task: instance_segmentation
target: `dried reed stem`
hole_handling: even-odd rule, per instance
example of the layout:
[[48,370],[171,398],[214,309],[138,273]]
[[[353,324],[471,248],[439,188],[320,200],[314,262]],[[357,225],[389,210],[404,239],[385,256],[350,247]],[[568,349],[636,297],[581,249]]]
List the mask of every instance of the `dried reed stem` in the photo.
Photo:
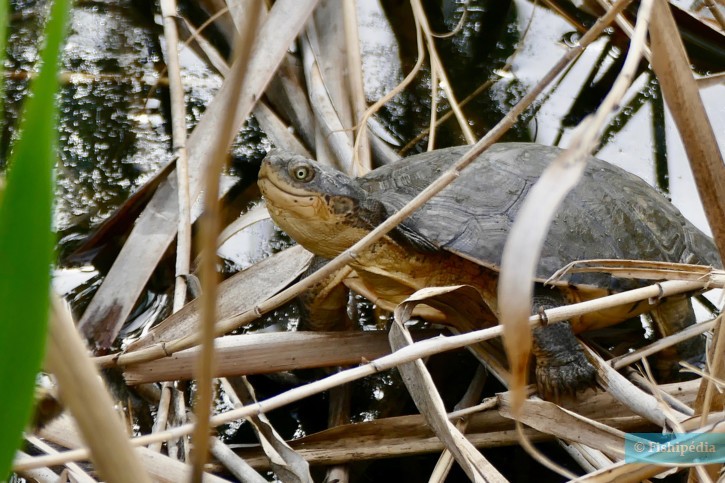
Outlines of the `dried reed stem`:
[[240,30],[233,49],[235,59],[230,76],[233,85],[229,92],[229,102],[221,115],[220,128],[216,133],[217,137],[209,154],[208,168],[206,173],[204,198],[205,210],[202,220],[201,238],[202,256],[200,270],[202,286],[201,304],[201,352],[197,364],[197,392],[194,410],[196,422],[192,441],[195,450],[192,454],[192,470],[191,481],[197,482],[201,481],[209,447],[210,418],[213,396],[214,347],[218,276],[216,269],[216,258],[217,241],[220,230],[219,195],[219,181],[222,170],[226,163],[228,152],[236,132],[234,120],[240,117],[246,117],[248,113],[236,112],[245,79],[251,53],[257,31],[261,2],[253,2],[246,18],[247,22],[246,28]]

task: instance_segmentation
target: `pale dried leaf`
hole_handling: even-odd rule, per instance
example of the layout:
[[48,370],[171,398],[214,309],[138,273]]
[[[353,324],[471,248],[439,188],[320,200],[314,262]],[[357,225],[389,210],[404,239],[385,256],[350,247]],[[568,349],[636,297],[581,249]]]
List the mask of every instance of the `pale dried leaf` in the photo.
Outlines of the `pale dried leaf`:
[[347,53],[343,24],[343,3],[339,0],[323,0],[315,10],[309,23],[306,32],[315,61],[318,68],[322,84],[333,107],[339,121],[346,130],[344,133],[352,146],[352,134],[350,130],[353,126],[353,118],[351,106],[351,95],[346,77]]
[[706,279],[712,279],[715,287],[725,275],[725,271],[714,269],[708,266],[656,261],[613,259],[593,259],[589,260],[579,260],[570,263],[553,274],[545,283],[550,284],[556,284],[565,276],[577,273],[589,273],[596,272],[609,273],[619,278],[630,278],[646,280],[685,280],[700,281]]
[[[229,278],[219,285],[219,295],[217,299],[217,312],[219,318],[227,318],[251,309],[288,285],[304,271],[312,259],[312,255],[300,246],[293,246],[268,258]],[[143,337],[128,346],[127,353],[160,342],[166,342],[186,336],[196,330],[200,314],[198,300],[194,300],[156,326]]]
[[228,225],[220,234],[218,238],[218,245],[220,246],[237,233],[248,227],[261,221],[270,218],[269,212],[264,204],[258,204]]
[[[542,432],[558,437],[570,442],[577,442],[599,450],[614,458],[622,458],[624,454],[624,433],[568,410],[564,409],[553,403],[545,401],[529,399],[525,401],[518,419],[523,423]],[[507,417],[511,417],[509,393],[499,394],[500,408],[500,413]]]
[[[265,414],[261,414],[247,419],[252,425],[265,453],[270,460],[274,473],[283,481],[293,483],[309,483],[313,481],[310,474],[308,462],[289,446],[273,427]],[[257,401],[252,387],[244,377],[243,384],[237,385],[238,389],[246,390],[245,399],[252,403]]]
[[[667,424],[667,420],[658,400],[655,397],[645,393],[634,385],[604,361],[597,354],[587,347],[583,345],[588,355],[588,357],[597,370],[598,381],[606,390],[622,403],[628,407],[634,412],[664,428]],[[684,421],[688,416],[678,412],[675,412],[678,421]]]
[[[419,410],[436,434],[440,438],[470,479],[476,482],[508,481],[481,454],[447,418],[443,402],[424,363],[420,360],[400,365],[399,370],[409,392]],[[404,325],[405,321],[400,319],[396,313],[396,320],[390,330],[390,338],[391,346],[397,350],[414,342]]]
[[434,309],[446,316],[442,318],[440,314],[436,320],[444,320],[449,324],[461,330],[470,330],[476,321],[478,328],[482,328],[487,324],[495,323],[495,318],[492,312],[475,287],[464,285],[458,286],[436,287],[430,287],[419,290],[412,294],[402,303],[394,308],[396,318],[404,323],[420,311]]
[[498,285],[498,298],[500,319],[504,329],[503,339],[507,354],[512,378],[509,387],[513,394],[512,409],[515,416],[518,412],[525,398],[524,388],[527,380],[532,342],[531,330],[528,321],[532,310],[533,282],[542,247],[552,220],[558,207],[570,190],[576,185],[584,170],[586,161],[574,151],[565,151],[546,168],[539,179],[530,191],[512,227],[502,255],[501,273]]

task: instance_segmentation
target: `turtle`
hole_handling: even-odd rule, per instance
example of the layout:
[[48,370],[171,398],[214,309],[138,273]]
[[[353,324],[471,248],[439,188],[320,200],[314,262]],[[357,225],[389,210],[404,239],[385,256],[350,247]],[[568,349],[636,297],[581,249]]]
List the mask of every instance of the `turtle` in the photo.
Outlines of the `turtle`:
[[[358,254],[350,264],[376,304],[392,308],[420,288],[435,286],[468,285],[475,287],[490,310],[478,323],[481,327],[497,323],[497,283],[504,243],[524,199],[547,165],[562,152],[560,148],[530,143],[498,143],[489,148],[462,171],[461,175],[380,240]],[[551,224],[536,273],[535,305],[548,307],[587,300],[632,288],[642,283],[602,273],[578,273],[553,283],[553,289],[543,285],[556,270],[578,259],[631,259],[722,266],[714,241],[688,221],[666,197],[637,176],[598,158],[589,157],[582,179],[563,202]],[[470,149],[467,145],[416,154],[353,178],[337,170],[304,157],[277,150],[270,151],[263,162],[257,181],[273,221],[294,240],[318,256],[333,259],[402,207]],[[656,313],[662,337],[696,322],[689,296],[667,298],[655,307],[645,302],[583,316],[575,320],[548,324],[534,330],[535,375],[539,392],[549,400],[595,386],[595,372],[574,333],[605,327],[634,318],[645,312]],[[686,340],[687,348],[679,347],[676,356],[698,357],[704,350],[702,338]],[[434,322],[445,320],[446,315],[432,308],[422,315]]]

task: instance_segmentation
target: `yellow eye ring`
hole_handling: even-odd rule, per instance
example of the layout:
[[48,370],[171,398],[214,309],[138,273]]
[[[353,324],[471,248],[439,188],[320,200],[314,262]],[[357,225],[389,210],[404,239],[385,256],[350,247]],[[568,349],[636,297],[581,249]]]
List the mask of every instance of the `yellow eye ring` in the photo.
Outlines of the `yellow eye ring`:
[[297,164],[289,168],[291,169],[289,171],[291,177],[296,181],[307,182],[314,178],[315,173],[313,168],[306,164]]

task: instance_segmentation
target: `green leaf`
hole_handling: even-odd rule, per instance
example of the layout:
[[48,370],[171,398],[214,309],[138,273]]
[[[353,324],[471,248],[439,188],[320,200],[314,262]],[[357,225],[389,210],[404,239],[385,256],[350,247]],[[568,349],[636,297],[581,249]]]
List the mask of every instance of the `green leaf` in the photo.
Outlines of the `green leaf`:
[[[7,0],[0,0],[0,61],[4,60],[6,51],[7,37],[8,11],[8,4]],[[0,118],[4,115],[5,86],[5,81],[4,76],[0,76]],[[2,63],[0,63],[0,72],[2,72]],[[1,185],[0,189],[2,189]]]
[[53,190],[53,169],[56,158],[56,93],[58,89],[58,64],[69,7],[69,0],[55,0],[45,32],[45,47],[41,54],[42,68],[32,84],[20,128],[21,135],[15,144],[9,164],[5,190],[0,208],[0,480],[9,473],[13,457],[21,441],[21,434],[29,419],[31,413],[36,376],[41,366],[44,351],[49,304],[50,274],[53,254],[54,238],[51,229]]

